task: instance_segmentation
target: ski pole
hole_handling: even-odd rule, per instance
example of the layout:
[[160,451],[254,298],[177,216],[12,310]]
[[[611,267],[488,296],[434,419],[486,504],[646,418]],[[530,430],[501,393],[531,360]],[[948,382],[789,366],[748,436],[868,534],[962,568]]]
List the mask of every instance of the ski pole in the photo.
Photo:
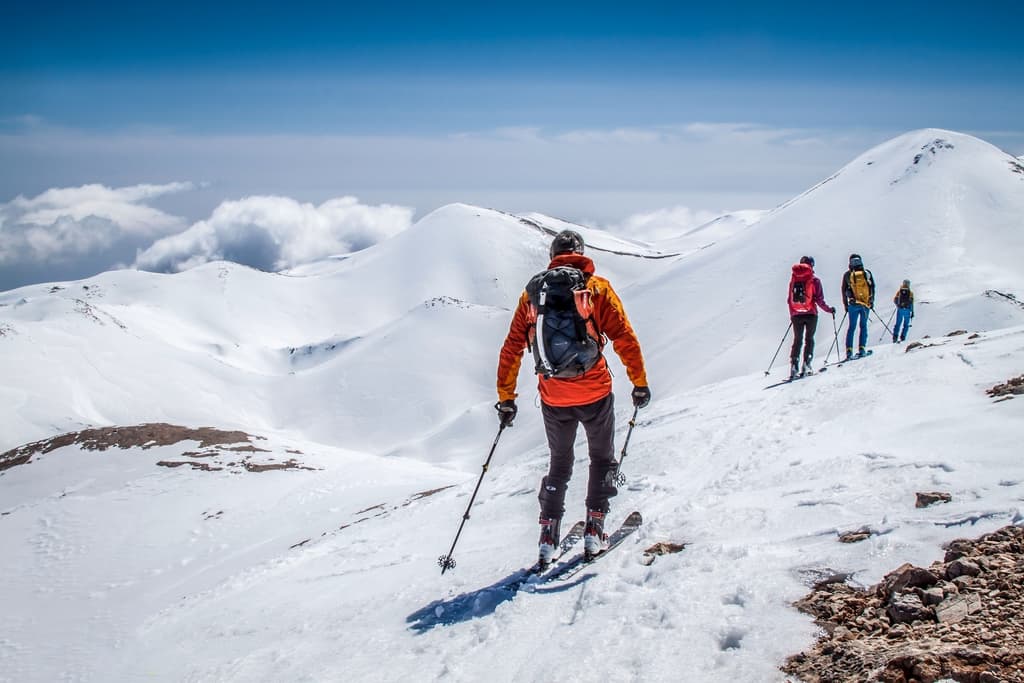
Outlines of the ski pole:
[[881,317],[875,310],[874,308],[871,308],[872,313],[874,313],[876,317],[883,325],[883,326],[890,335],[891,337],[892,332],[885,321]]
[[[826,366],[831,353],[833,347],[837,349],[837,356],[839,356],[838,333],[838,327],[837,327],[834,314],[832,314],[835,338],[833,344],[830,348],[826,357],[825,362]],[[849,311],[845,311],[843,317],[838,326],[842,326],[845,321]]]
[[[889,322],[890,324],[896,312],[896,309],[894,308],[889,318]],[[884,337],[884,333],[882,336],[881,334],[878,341],[881,342]]]
[[461,522],[454,540],[448,554],[438,558],[438,563],[442,570],[442,576],[447,570],[455,567],[456,563],[452,556],[454,550],[465,523],[470,517],[469,513],[484,477],[501,435],[506,425],[502,423],[494,440],[487,458],[482,467],[482,471]]
[[792,320],[791,320],[775,354],[768,368],[765,372],[765,376],[769,375],[770,370],[774,363],[782,347],[789,332],[793,325]]
[[621,473],[621,466],[627,454],[627,448],[634,427],[636,423],[639,407],[635,407],[634,412],[629,422],[629,426],[621,452],[619,461],[616,467],[616,473],[614,479],[615,483],[620,486],[624,485],[626,481],[625,475]]

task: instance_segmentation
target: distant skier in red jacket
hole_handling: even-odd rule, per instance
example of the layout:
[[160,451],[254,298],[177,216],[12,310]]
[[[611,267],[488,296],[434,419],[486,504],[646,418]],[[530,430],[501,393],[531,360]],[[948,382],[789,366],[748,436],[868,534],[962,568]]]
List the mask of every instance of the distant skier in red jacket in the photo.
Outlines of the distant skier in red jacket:
[[[814,258],[804,255],[797,264],[792,267],[792,275],[787,300],[794,333],[794,338],[790,356],[791,364],[790,380],[812,373],[811,363],[814,349],[814,336],[817,324],[817,308],[835,315],[835,308],[830,306],[824,301],[822,284],[814,272]],[[799,365],[801,350],[803,346],[803,362],[802,371]]]

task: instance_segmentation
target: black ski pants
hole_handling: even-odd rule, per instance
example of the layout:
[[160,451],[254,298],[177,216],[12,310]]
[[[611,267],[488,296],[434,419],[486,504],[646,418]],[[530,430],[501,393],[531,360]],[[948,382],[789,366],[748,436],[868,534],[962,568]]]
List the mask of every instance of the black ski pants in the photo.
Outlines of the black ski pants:
[[587,438],[590,463],[586,505],[588,509],[607,512],[609,508],[608,500],[618,493],[613,481],[617,472],[617,463],[614,453],[614,397],[610,394],[596,402],[582,406],[558,407],[542,404],[542,412],[550,453],[549,471],[542,481],[539,495],[541,519],[561,519],[565,511],[564,503],[567,486],[572,474],[574,463],[574,444],[579,424],[583,425]]
[[818,318],[817,314],[799,314],[791,317],[794,333],[794,337],[790,355],[791,364],[797,364],[800,359],[801,344],[803,347],[803,362],[808,365],[813,357],[814,347],[814,339]]

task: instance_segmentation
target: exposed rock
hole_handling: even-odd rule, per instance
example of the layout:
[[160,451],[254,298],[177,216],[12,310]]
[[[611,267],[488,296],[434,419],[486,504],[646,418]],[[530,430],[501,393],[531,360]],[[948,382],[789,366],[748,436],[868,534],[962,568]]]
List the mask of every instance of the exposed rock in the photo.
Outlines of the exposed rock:
[[686,547],[686,543],[658,542],[653,545],[644,551],[641,562],[646,565],[652,564],[658,556],[677,553],[682,551]]
[[[253,445],[253,441],[265,439],[240,431],[222,430],[210,427],[193,428],[163,423],[148,423],[134,426],[97,428],[68,433],[28,444],[0,454],[0,471],[30,463],[35,458],[64,447],[77,445],[83,451],[105,451],[111,448],[147,450],[159,446],[170,446],[184,442],[197,442],[202,451],[181,450],[180,455],[190,460],[159,460],[155,465],[174,468],[187,464],[192,470],[217,471],[225,469],[254,472],[283,469],[311,469],[292,459],[282,463],[267,456],[256,462],[255,455],[272,452]],[[197,457],[214,459],[212,463],[196,462]],[[248,453],[239,461],[234,460],[238,453]]]
[[1024,683],[1024,528],[1009,526],[975,540],[958,539],[947,544],[945,559],[925,569],[906,564],[886,576],[878,585],[863,591],[839,582],[820,586],[796,604],[801,610],[813,615],[825,633],[812,649],[789,658],[782,668],[795,681],[833,682],[844,681],[884,681],[890,683],[935,683],[939,681]]
[[932,606],[937,605],[945,599],[946,595],[942,588],[937,586],[935,586],[925,589],[918,589],[916,593],[924,605]]
[[991,397],[1003,397],[1024,394],[1024,374],[1017,377],[1012,378],[1001,384],[1000,383],[985,391]]
[[916,498],[915,507],[920,508],[926,507],[932,505],[932,504],[950,502],[952,498],[951,494],[943,492],[916,492]]
[[911,623],[916,621],[935,620],[935,612],[930,608],[925,606],[919,596],[914,593],[901,593],[893,596],[886,610],[891,623]]
[[967,576],[976,577],[982,572],[977,564],[966,559],[957,559],[947,565],[946,570],[946,578],[952,580],[961,576]]
[[879,595],[886,601],[891,600],[894,595],[905,591],[910,588],[925,587],[933,586],[938,583],[939,578],[936,574],[929,570],[906,563],[884,577],[877,589]]
[[964,330],[960,329],[962,330],[956,330],[946,334],[947,338],[948,337],[958,336],[968,334],[968,330]]
[[982,607],[981,598],[975,593],[968,593],[963,595],[958,595],[944,601],[935,608],[935,613],[937,621],[944,623],[955,623],[961,621],[969,615],[976,612],[980,611]]
[[857,543],[869,538],[874,534],[870,529],[863,529],[841,533],[838,539],[841,543]]

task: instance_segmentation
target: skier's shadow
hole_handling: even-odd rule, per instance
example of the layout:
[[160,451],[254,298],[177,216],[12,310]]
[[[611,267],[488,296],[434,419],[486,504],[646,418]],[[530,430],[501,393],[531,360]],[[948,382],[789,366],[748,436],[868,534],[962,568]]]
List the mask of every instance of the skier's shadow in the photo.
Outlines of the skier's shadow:
[[518,570],[489,586],[461,594],[448,599],[435,601],[409,615],[406,619],[409,629],[417,633],[424,633],[437,626],[446,626],[493,614],[498,606],[513,599],[518,591],[538,594],[559,593],[570,589],[591,579],[596,574],[588,573],[570,582],[559,582],[555,585],[536,585],[525,583],[517,589],[509,588],[509,584],[526,578],[527,574],[522,570]]

